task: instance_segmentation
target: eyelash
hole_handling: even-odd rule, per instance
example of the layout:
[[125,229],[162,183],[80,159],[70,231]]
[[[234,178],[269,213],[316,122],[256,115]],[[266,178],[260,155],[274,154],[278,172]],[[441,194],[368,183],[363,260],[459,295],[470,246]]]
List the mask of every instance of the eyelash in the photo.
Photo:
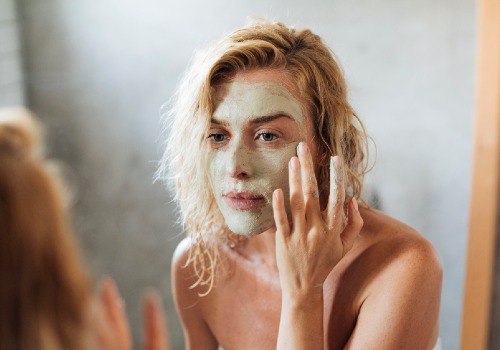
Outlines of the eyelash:
[[227,136],[221,133],[213,133],[208,135],[207,139],[211,139],[210,138],[216,143],[220,143],[224,141],[225,140],[217,141],[216,141],[214,137],[217,136],[221,136],[225,137]]
[[[267,142],[271,142],[277,139],[279,137],[276,134],[268,132],[261,132],[257,134],[256,140],[260,138],[264,135],[271,135],[272,137],[272,139],[267,141],[263,139],[263,141]],[[213,139],[211,140],[215,143],[220,143],[224,142],[225,139],[217,141],[214,137],[221,136],[225,138],[227,137],[227,135],[220,133],[213,133],[208,135],[207,139]]]
[[263,135],[271,135],[273,137],[272,140],[267,141],[263,140],[263,141],[267,142],[271,142],[278,138],[278,136],[276,134],[268,132],[262,132],[257,134],[257,138],[259,138]]

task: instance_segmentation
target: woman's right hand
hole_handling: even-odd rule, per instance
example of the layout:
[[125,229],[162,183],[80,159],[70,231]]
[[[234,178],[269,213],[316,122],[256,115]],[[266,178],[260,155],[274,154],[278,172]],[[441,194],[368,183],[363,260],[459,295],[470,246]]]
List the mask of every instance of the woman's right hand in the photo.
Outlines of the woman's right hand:
[[289,169],[290,199],[291,217],[287,217],[282,189],[275,190],[273,197],[273,205],[276,228],[276,255],[282,294],[282,305],[277,344],[278,349],[324,349],[323,318],[324,305],[323,294],[323,285],[330,272],[351,249],[360,233],[363,223],[355,198],[349,202],[346,221],[344,211],[345,188],[341,175],[339,158],[332,159],[330,170],[330,192],[327,208],[321,213],[318,190],[311,153],[305,143],[301,143],[298,150],[298,157],[291,157]]
[[332,158],[330,169],[330,193],[327,208],[321,213],[320,208],[319,197],[313,162],[309,149],[305,143],[301,142],[298,148],[298,157],[291,157],[289,170],[291,219],[286,214],[282,189],[275,190],[273,201],[274,216],[276,224],[276,241],[277,263],[284,297],[294,297],[318,291],[322,294],[323,283],[331,271],[346,254],[350,251],[361,230],[363,223],[355,197],[349,202],[346,219],[344,212],[345,186],[342,178],[341,163],[338,157]]

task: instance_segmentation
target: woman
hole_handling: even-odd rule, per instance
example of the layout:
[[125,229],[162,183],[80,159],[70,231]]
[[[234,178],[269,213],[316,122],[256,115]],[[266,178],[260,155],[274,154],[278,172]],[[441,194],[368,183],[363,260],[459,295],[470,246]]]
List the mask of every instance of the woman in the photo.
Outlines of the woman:
[[[93,296],[89,277],[74,241],[65,203],[65,193],[52,163],[43,158],[39,124],[23,108],[0,109],[0,343],[0,349],[17,350],[90,350],[125,350],[133,348],[122,301],[114,282],[109,278],[103,279],[98,295]],[[159,298],[156,293],[147,293],[144,308],[145,350],[165,350],[169,347]]]
[[177,248],[172,269],[175,302],[183,324],[188,349],[267,349],[432,349],[438,341],[438,320],[442,272],[436,253],[429,242],[411,228],[358,202],[367,165],[367,137],[362,124],[348,103],[344,78],[337,62],[318,36],[307,30],[296,30],[279,23],[255,23],[236,31],[197,55],[180,88],[171,115],[173,122],[160,173],[169,179],[178,201],[187,237]]

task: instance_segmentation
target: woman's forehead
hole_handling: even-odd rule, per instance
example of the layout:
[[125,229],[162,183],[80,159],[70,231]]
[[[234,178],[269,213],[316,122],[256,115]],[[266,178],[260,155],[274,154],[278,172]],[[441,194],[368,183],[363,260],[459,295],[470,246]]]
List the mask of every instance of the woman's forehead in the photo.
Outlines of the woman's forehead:
[[281,86],[285,90],[288,97],[293,98],[300,107],[302,116],[301,117],[302,120],[301,125],[308,136],[307,138],[313,138],[317,133],[316,126],[311,115],[309,105],[306,101],[307,97],[301,93],[295,78],[292,73],[284,69],[268,68],[264,69],[254,69],[246,71],[240,71],[233,75],[228,79],[221,81],[213,87],[214,105],[214,112],[212,117],[218,119],[221,103],[227,95],[230,87],[235,88],[236,85],[267,84],[271,85],[276,84]]
[[272,69],[263,69],[259,70],[244,71],[236,74],[229,80],[220,83],[214,86],[214,117],[218,118],[236,114],[246,113],[248,118],[250,116],[258,117],[280,113],[296,118],[302,125],[308,114],[308,110],[306,105],[300,95],[297,87],[290,73],[284,70]]
[[225,85],[232,82],[237,82],[250,84],[253,83],[263,83],[261,82],[275,83],[279,84],[286,88],[295,98],[301,102],[303,102],[303,97],[294,78],[290,72],[284,69],[270,68],[263,68],[261,69],[254,69],[237,72],[229,78],[214,86],[215,90],[218,91]]
[[212,118],[231,124],[250,124],[257,120],[269,118],[275,116],[284,116],[296,122],[298,127],[302,129],[305,127],[305,112],[300,102],[281,84],[274,82],[246,82],[235,81],[224,84],[216,97],[216,107]]

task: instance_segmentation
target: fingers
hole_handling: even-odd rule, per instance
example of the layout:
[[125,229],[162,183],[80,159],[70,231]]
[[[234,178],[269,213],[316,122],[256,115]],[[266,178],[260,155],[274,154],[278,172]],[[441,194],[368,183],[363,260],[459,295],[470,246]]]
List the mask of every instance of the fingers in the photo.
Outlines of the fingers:
[[289,177],[290,199],[290,205],[292,217],[292,222],[295,230],[302,232],[305,225],[305,206],[302,188],[300,165],[299,159],[296,157],[292,157],[289,163]]
[[100,295],[104,313],[107,321],[113,331],[117,343],[120,344],[120,349],[131,349],[131,344],[132,344],[129,327],[125,312],[124,304],[120,296],[114,280],[109,277],[105,277],[101,283],[101,288]]
[[309,148],[305,142],[300,142],[298,148],[298,154],[300,162],[300,166],[302,183],[302,187],[305,205],[306,220],[309,219],[319,219],[321,218],[318,187],[313,162]]
[[273,193],[273,211],[276,228],[277,228],[277,232],[281,232],[285,236],[289,235],[290,231],[287,214],[286,215],[285,207],[284,198],[282,189],[276,189]]
[[348,210],[348,221],[346,226],[340,236],[343,244],[343,257],[349,251],[350,251],[354,244],[363,226],[363,220],[359,212],[358,204],[354,196],[349,203]]
[[89,340],[89,348],[92,348],[104,350],[113,350],[117,348],[117,342],[114,336],[113,331],[107,319],[101,299],[99,295],[91,301],[91,315],[92,325],[91,332],[92,330],[92,335]]
[[345,216],[343,206],[345,199],[345,188],[341,166],[341,162],[340,157],[336,156],[331,158],[330,163],[330,193],[326,210],[325,209],[326,216],[325,220],[329,229],[343,225],[345,221]]
[[144,342],[143,350],[167,350],[170,348],[169,343],[169,337],[167,325],[160,296],[156,291],[152,290],[144,294],[143,303],[143,332]]

